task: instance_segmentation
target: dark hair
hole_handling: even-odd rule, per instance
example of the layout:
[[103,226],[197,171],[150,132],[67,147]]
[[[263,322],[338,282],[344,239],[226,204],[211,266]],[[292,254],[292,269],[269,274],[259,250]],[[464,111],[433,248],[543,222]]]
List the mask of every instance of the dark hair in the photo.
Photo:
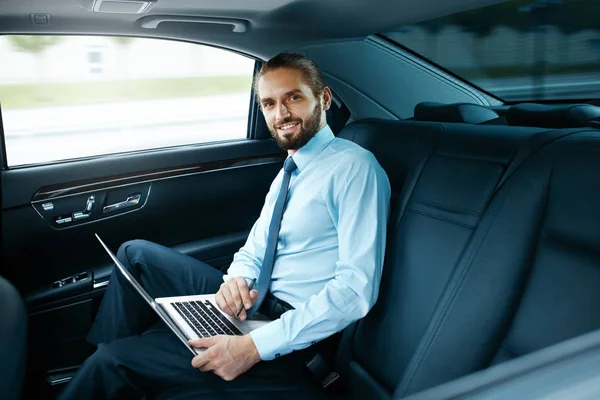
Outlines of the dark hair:
[[301,71],[306,81],[316,98],[322,95],[326,85],[321,71],[315,62],[301,55],[292,53],[280,53],[266,62],[255,76],[254,79],[254,88],[256,96],[258,96],[258,82],[261,77],[267,73],[282,68],[291,68]]

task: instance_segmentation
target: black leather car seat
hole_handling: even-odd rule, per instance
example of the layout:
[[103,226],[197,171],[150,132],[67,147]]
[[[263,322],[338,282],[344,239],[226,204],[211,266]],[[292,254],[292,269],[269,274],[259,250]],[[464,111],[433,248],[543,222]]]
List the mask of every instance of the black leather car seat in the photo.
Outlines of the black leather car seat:
[[15,400],[20,398],[26,363],[27,321],[25,307],[21,297],[17,290],[4,278],[0,277],[0,393],[0,398],[7,400]]

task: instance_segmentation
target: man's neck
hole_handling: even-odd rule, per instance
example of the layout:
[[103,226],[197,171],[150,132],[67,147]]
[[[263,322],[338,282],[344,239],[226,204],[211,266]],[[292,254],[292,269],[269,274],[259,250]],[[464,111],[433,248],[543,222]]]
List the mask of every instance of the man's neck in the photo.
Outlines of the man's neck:
[[[323,120],[318,130],[317,129],[317,133],[321,131],[326,125],[327,127],[327,121],[325,120],[324,122]],[[289,157],[293,157],[294,155],[297,151],[297,149],[292,150],[292,149],[288,150],[287,149]],[[315,135],[316,137],[316,132]],[[314,136],[313,137],[314,139]],[[312,138],[311,139],[312,141]]]

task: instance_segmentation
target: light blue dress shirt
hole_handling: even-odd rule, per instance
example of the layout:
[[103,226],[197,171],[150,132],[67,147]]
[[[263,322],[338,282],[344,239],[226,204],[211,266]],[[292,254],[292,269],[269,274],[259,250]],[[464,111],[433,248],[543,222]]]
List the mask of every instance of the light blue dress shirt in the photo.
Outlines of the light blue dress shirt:
[[[377,299],[384,258],[386,234],[390,197],[390,184],[386,174],[372,154],[353,142],[335,137],[327,125],[294,154],[293,158],[298,167],[291,175],[287,204],[282,218],[270,290],[276,297],[291,304],[295,309],[285,313],[278,319],[250,332],[262,360],[268,360],[304,348],[341,330],[356,320],[365,316]],[[264,255],[270,221],[283,174],[282,169],[273,182],[260,215],[251,230],[245,245],[237,252],[224,280],[238,275],[249,279],[258,278]]]

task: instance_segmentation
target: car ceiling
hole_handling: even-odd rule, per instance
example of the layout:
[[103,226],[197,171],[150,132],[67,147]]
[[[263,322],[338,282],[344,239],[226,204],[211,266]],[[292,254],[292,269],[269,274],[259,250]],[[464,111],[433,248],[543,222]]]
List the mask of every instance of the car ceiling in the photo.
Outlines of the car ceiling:
[[[395,27],[500,2],[503,0],[279,0],[158,0],[143,14],[100,13],[91,11],[94,0],[0,0],[0,32],[10,34],[18,33],[115,34],[170,38],[200,42],[236,50],[258,58],[266,59],[279,52],[310,44],[358,38],[389,30]],[[233,32],[231,25],[199,23],[163,22],[154,29],[148,29],[141,26],[142,18],[165,16],[188,16],[218,18],[231,18],[247,21],[247,29],[244,33]],[[46,25],[34,25],[31,14],[50,14],[50,23]]]

